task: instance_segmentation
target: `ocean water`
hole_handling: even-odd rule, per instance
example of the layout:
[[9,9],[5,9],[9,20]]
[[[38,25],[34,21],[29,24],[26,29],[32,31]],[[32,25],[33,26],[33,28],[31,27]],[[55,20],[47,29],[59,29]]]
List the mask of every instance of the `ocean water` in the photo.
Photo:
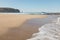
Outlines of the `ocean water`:
[[27,14],[32,15],[40,15],[42,13],[38,12],[26,12],[22,13],[0,13],[1,14],[26,14],[29,15]]
[[29,40],[60,40],[60,17],[58,18],[57,19],[56,23],[52,23],[54,22],[46,24],[42,26],[38,29],[40,31],[38,33],[34,33],[30,39],[26,39]]
[[26,14],[24,13],[0,13],[1,14]]
[[52,13],[40,12],[25,12],[21,13],[23,12],[19,13],[10,13],[6,12],[8,13],[3,12],[1,13],[0,11],[0,14],[21,14],[32,15],[60,15],[60,13]]

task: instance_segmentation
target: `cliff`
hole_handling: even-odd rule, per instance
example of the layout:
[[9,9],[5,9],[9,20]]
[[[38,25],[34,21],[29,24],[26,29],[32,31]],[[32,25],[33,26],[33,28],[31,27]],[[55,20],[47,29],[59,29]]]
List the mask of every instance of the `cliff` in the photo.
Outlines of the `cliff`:
[[19,13],[21,12],[17,9],[11,8],[0,8],[0,12],[4,12],[13,13]]

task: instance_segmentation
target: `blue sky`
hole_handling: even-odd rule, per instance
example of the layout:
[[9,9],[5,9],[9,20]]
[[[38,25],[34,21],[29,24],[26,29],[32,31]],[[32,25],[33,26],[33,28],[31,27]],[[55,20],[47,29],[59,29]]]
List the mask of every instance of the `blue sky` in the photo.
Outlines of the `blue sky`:
[[0,0],[0,7],[8,7],[17,8],[24,11],[25,12],[44,12],[42,11],[47,12],[60,12],[60,0]]

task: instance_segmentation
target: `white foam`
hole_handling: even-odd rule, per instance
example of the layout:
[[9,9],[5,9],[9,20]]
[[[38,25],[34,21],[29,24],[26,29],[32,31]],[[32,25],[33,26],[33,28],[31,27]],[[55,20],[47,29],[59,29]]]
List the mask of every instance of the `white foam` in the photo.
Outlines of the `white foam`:
[[[34,33],[32,36],[32,38],[26,40],[60,40],[60,25],[59,25],[60,22],[58,22],[60,19],[58,17],[58,21],[57,19],[56,23],[51,23],[43,25],[40,29],[39,27],[39,32],[38,33]],[[58,24],[56,24],[57,22]]]

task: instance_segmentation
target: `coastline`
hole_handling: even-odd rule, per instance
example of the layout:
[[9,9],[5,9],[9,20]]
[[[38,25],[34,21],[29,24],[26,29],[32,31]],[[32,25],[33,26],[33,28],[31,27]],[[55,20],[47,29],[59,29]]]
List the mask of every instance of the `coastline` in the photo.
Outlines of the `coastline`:
[[[17,40],[18,39],[18,40],[24,40],[32,36],[31,36],[34,32],[37,32],[38,27],[37,27],[39,25],[39,23],[34,23],[36,21],[37,22],[35,19],[37,18],[40,19],[40,18],[45,18],[48,17],[45,15],[0,14],[0,31],[1,33],[0,33],[0,40],[10,40],[11,39],[11,40]],[[39,20],[38,22],[40,22]],[[33,31],[34,28],[34,31]],[[35,26],[33,27],[33,26]],[[33,20],[32,20],[33,19]],[[35,21],[34,20],[35,20]],[[20,37],[20,38],[19,38]]]

